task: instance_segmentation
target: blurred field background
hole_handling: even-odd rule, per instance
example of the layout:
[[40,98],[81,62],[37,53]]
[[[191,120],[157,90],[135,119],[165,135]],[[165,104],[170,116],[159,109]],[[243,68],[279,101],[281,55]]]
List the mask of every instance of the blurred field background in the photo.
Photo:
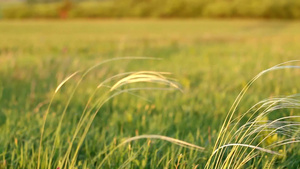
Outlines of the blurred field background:
[[[129,71],[150,70],[171,72],[173,77],[182,85],[183,92],[177,91],[139,91],[135,92],[139,97],[123,94],[113,99],[103,106],[93,122],[76,159],[76,168],[94,168],[124,139],[143,134],[159,134],[172,137],[205,147],[207,151],[200,152],[157,140],[142,140],[127,144],[108,156],[102,167],[111,168],[203,168],[210,154],[222,123],[234,100],[240,91],[251,78],[263,70],[282,62],[299,59],[300,47],[300,23],[296,18],[300,17],[300,3],[296,1],[273,1],[267,0],[246,2],[242,0],[226,1],[160,1],[152,0],[146,1],[123,0],[91,1],[87,2],[75,1],[52,2],[51,1],[0,1],[0,73],[0,168],[36,168],[41,129],[44,113],[57,85],[75,71],[87,69],[103,60],[117,57],[140,56],[161,58],[163,60],[129,60],[117,61],[103,65],[88,74],[75,92],[62,123],[62,128],[55,140],[57,126],[62,117],[62,113],[80,76],[76,76],[66,83],[55,97],[47,120],[41,158],[41,168],[56,168],[60,166],[77,124],[89,97],[101,81],[116,74]],[[265,75],[252,86],[245,96],[237,110],[241,114],[262,99],[282,95],[299,94],[299,70],[280,70]],[[246,168],[265,168],[272,161],[275,168],[299,168],[300,152],[296,144],[277,150],[284,153],[285,157],[260,156],[247,164]],[[50,167],[49,158],[54,144],[55,152]],[[83,131],[78,134],[73,146],[78,144]],[[294,111],[287,111],[283,114],[294,115]],[[265,20],[273,17],[276,20]],[[75,153],[73,148],[70,157]],[[159,18],[174,18],[163,20]],[[283,18],[292,20],[279,20]]]

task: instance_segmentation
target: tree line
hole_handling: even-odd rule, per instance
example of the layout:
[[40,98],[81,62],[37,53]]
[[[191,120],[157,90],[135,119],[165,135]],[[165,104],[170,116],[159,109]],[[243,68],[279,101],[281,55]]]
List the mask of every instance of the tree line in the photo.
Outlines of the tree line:
[[3,18],[199,18],[203,17],[222,18],[269,18],[292,19],[296,19],[300,18],[300,1],[292,0],[96,0],[92,1],[72,0],[27,0],[26,2],[13,4],[2,8],[1,13]]

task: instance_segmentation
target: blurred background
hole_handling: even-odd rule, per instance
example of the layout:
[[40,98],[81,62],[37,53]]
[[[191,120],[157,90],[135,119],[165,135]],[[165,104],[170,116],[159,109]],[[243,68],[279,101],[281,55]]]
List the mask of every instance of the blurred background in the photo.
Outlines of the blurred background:
[[166,0],[162,1],[158,0],[81,0],[0,0],[0,14],[1,18],[129,18],[127,17],[142,18],[148,17],[155,18],[197,18],[201,17],[236,18],[271,18],[294,19],[300,19],[300,1],[292,0],[220,0]]
[[[111,100],[100,109],[85,137],[83,127],[77,136],[85,139],[77,157],[74,146],[70,157],[74,156],[78,168],[95,168],[105,156],[105,150],[113,150],[116,145],[126,138],[144,134],[159,134],[183,140],[206,148],[208,152],[199,152],[158,141],[139,141],[115,151],[103,168],[114,168],[121,166],[128,168],[204,168],[206,162],[217,138],[221,125],[237,95],[250,79],[263,70],[280,63],[291,60],[300,60],[300,0],[88,0],[0,0],[0,168],[37,168],[40,133],[44,114],[56,88],[64,79],[79,70],[85,70],[109,58],[136,56],[161,58],[162,60],[124,60],[105,64],[90,72],[84,79],[74,93],[75,86],[81,78],[82,72],[70,79],[55,96],[46,124],[41,159],[41,168],[58,168],[69,146],[70,137],[74,135],[75,129],[86,107],[87,103],[101,81],[120,73],[145,70],[171,72],[170,77],[176,79],[181,85],[184,92],[140,91],[129,94],[123,94]],[[237,117],[263,99],[280,95],[289,95],[299,93],[299,71],[290,69],[272,72],[259,79],[248,91],[237,110]],[[266,168],[270,162],[276,162],[277,168],[299,168],[300,150],[296,145],[282,149],[285,154],[283,158],[260,156],[252,163],[247,164],[245,168]],[[296,111],[285,111],[282,115],[294,115]],[[102,98],[102,89],[95,98]],[[75,138],[74,145],[80,145],[80,141]],[[278,118],[276,114],[268,119]],[[58,130],[59,122],[63,122]],[[67,115],[62,115],[65,110]]]

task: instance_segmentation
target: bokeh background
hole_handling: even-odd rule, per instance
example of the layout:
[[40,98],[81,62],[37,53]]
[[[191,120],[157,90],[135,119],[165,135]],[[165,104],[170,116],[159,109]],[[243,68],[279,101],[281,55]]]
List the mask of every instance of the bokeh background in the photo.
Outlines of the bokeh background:
[[2,18],[126,18],[130,17],[135,18],[188,18],[211,17],[216,18],[270,18],[293,19],[300,19],[300,2],[293,0],[253,0],[249,1],[245,0],[166,0],[162,1],[158,0],[87,0],[89,1],[81,0],[0,0],[0,12]]
[[[143,134],[159,134],[186,141],[190,143],[205,147],[207,151],[196,151],[158,140],[140,140],[119,148],[110,155],[103,164],[103,168],[203,168],[210,155],[224,119],[236,97],[249,80],[264,69],[286,61],[300,59],[300,1],[294,0],[96,0],[92,1],[68,0],[0,0],[0,168],[56,168],[71,165],[70,161],[74,158],[73,168],[95,168],[100,164],[110,151],[127,138]],[[183,92],[175,91],[136,91],[133,95],[125,93],[104,104],[93,120],[86,136],[84,130],[91,117],[87,116],[86,121],[75,138],[69,157],[65,156],[76,127],[89,99],[99,83],[115,74],[142,70],[149,70],[171,72],[171,76],[181,85]],[[299,70],[289,69],[269,73],[260,78],[247,92],[234,117],[238,117],[260,100],[281,95],[289,95],[299,93]],[[261,155],[245,165],[250,168],[263,168],[273,164],[277,168],[299,168],[300,150],[296,144],[277,149],[285,155],[280,157]],[[45,112],[57,86],[67,77],[76,71],[83,71],[107,59],[137,56],[161,58],[163,60],[125,60],[108,63],[90,72],[72,95],[76,83],[80,80],[82,72],[71,78],[55,96],[47,117],[41,155],[39,152],[41,133]],[[296,115],[297,110],[287,110],[267,118],[274,119],[281,115]],[[101,98],[103,93],[99,92],[95,98]],[[79,154],[75,154],[76,146],[79,146]],[[64,158],[70,162],[61,163]],[[36,163],[40,156],[40,166]],[[81,137],[84,141],[80,145]]]

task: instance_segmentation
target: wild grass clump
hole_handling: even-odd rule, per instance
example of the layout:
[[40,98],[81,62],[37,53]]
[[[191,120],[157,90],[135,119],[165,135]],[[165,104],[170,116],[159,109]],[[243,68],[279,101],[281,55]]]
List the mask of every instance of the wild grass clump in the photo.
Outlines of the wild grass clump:
[[[62,128],[62,124],[66,113],[70,103],[76,90],[86,75],[95,68],[109,62],[120,60],[137,59],[135,60],[144,59],[153,59],[155,58],[135,57],[127,57],[123,58],[117,58],[104,61],[94,66],[82,73],[82,77],[80,78],[67,102],[54,135],[54,141],[49,156],[45,157],[43,147],[43,141],[46,123],[48,114],[49,114],[51,105],[55,96],[66,82],[81,72],[79,71],[73,73],[60,83],[56,89],[44,116],[44,120],[42,128],[38,156],[37,168],[41,167],[41,158],[46,159],[46,163],[42,168],[53,168],[53,163],[61,168],[74,168],[77,163],[77,159],[79,151],[94,120],[94,119],[104,104],[111,100],[113,98],[123,93],[128,93],[134,95],[133,91],[142,90],[173,90],[175,89],[180,90],[180,86],[176,82],[164,76],[170,73],[163,72],[147,71],[127,72],[118,74],[102,81],[95,89],[93,93],[90,97],[80,118],[76,128],[69,143],[69,145],[65,153],[61,158],[59,163],[53,161],[53,158],[56,153],[55,150],[60,147],[58,142]],[[149,138],[156,138],[168,141],[177,144],[185,146],[192,146],[189,143],[169,137],[156,135],[158,136],[149,136]],[[122,87],[133,83],[149,83],[158,84],[159,86],[156,85],[147,87],[136,87],[124,88]],[[136,139],[147,138],[140,135],[139,137],[129,139],[132,141]],[[199,145],[194,147],[202,149]],[[75,144],[76,138],[80,138]],[[95,96],[99,96],[99,91],[101,94],[99,98]],[[109,84],[113,83],[113,85]]]
[[[296,114],[300,107],[300,94],[295,94],[288,96],[281,96],[269,98],[261,101],[249,108],[247,112],[237,114],[238,108],[243,97],[252,84],[259,78],[265,74],[274,71],[282,69],[300,69],[297,65],[300,61],[290,61],[275,66],[263,71],[256,76],[245,86],[236,99],[226,117],[220,130],[213,149],[203,147],[170,137],[162,135],[138,135],[128,138],[124,138],[124,140],[112,147],[107,147],[97,154],[95,156],[91,162],[95,168],[103,168],[106,162],[110,166],[110,157],[119,149],[121,149],[127,145],[132,150],[131,143],[143,139],[147,139],[149,146],[149,141],[155,139],[169,142],[186,148],[204,152],[210,155],[204,168],[244,168],[250,161],[253,167],[265,168],[274,166],[278,160],[288,158],[287,146],[299,149],[300,135],[300,116]],[[64,168],[74,168],[81,164],[79,160],[80,150],[82,147],[95,118],[99,113],[101,108],[112,99],[121,94],[126,93],[139,98],[143,98],[134,92],[138,90],[177,90],[182,91],[181,87],[174,79],[167,77],[171,73],[152,71],[136,71],[120,73],[104,80],[97,85],[89,98],[73,132],[69,137],[68,146],[63,150],[61,150],[61,141],[62,125],[75,92],[84,79],[86,75],[94,69],[106,63],[111,62],[125,60],[137,60],[154,59],[156,58],[136,57],[126,57],[124,58],[116,58],[104,61],[92,67],[86,71],[78,71],[70,75],[61,82],[55,90],[49,105],[44,115],[44,121],[42,127],[38,155],[37,168],[51,168],[55,167]],[[71,93],[55,131],[53,131],[53,139],[51,149],[47,145],[50,143],[44,142],[47,120],[53,100],[63,86],[71,79],[71,78],[81,75]],[[143,147],[140,147],[140,149],[128,156],[120,167],[125,167],[135,159]],[[181,157],[179,157],[177,168],[179,165]],[[141,86],[137,85],[141,82]]]
[[[206,168],[242,168],[247,163],[263,153],[274,155],[273,158],[269,164],[271,166],[276,158],[285,156],[282,148],[286,145],[297,146],[300,141],[300,129],[299,116],[295,115],[286,115],[286,111],[296,110],[300,108],[299,94],[288,96],[275,97],[263,100],[254,105],[247,111],[239,116],[234,118],[238,106],[243,97],[251,85],[259,78],[268,72],[283,69],[299,69],[300,66],[292,65],[300,61],[289,61],[275,66],[265,70],[260,73],[251,80],[247,84],[240,93],[233,104],[220,130],[218,138],[215,144],[214,149],[206,165]],[[277,114],[277,119],[270,119],[268,118],[270,114]],[[244,124],[240,125],[242,121]],[[260,165],[258,162],[256,165]]]

